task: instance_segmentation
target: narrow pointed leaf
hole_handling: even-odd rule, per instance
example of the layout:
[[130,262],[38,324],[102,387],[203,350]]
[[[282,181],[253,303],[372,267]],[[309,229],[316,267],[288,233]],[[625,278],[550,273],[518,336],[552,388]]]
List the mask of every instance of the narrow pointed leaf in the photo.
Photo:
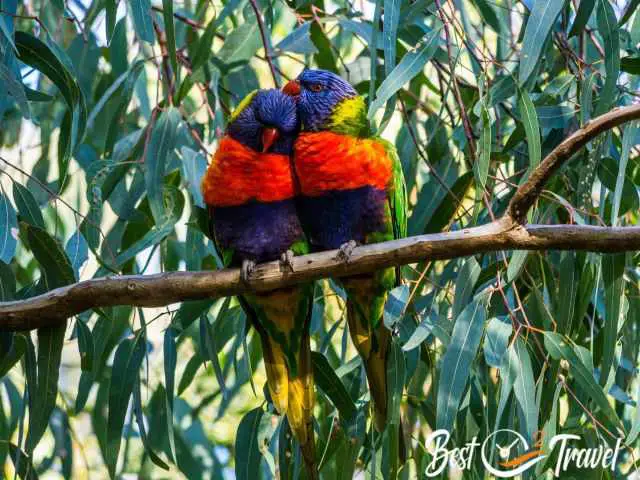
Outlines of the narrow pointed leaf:
[[486,315],[486,307],[482,301],[475,299],[461,313],[456,320],[449,345],[441,362],[443,374],[440,378],[440,383],[438,387],[436,428],[451,431],[458,411],[458,407],[470,375],[472,362],[476,355],[483,332]]
[[0,192],[0,260],[6,264],[10,263],[15,253],[17,242],[16,238],[18,225],[15,211],[8,198]]
[[318,352],[312,352],[311,355],[314,373],[315,383],[331,401],[335,405],[343,419],[348,422],[353,418],[356,413],[356,408],[343,383],[337,375],[325,357],[325,356]]
[[109,389],[107,429],[106,436],[106,456],[105,460],[111,477],[114,478],[120,447],[122,431],[129,403],[139,370],[143,360],[145,351],[145,343],[144,336],[140,333],[133,338],[128,338],[121,342],[115,353]]
[[537,65],[546,42],[558,16],[564,7],[566,0],[556,0],[552,1],[544,0],[535,0],[533,6],[525,31],[522,50],[520,55],[519,78],[520,84],[524,84],[533,72]]
[[235,474],[237,480],[255,480],[260,477],[260,465],[261,455],[258,443],[258,435],[260,425],[264,412],[261,408],[257,408],[248,412],[242,419],[240,423],[236,434],[235,449]]

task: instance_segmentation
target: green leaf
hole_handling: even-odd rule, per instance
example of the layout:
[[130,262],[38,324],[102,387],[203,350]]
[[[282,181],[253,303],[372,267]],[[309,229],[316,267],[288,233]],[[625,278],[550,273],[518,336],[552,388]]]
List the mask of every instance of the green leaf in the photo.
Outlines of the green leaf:
[[438,207],[434,211],[433,215],[424,229],[424,233],[433,233],[442,231],[449,224],[460,207],[460,203],[474,180],[474,176],[473,172],[466,172],[456,179],[454,184],[445,195]]
[[275,48],[277,50],[303,54],[313,54],[317,53],[317,49],[311,40],[310,31],[312,23],[310,22],[306,22],[296,28],[276,45]]
[[[614,194],[609,198],[612,202],[616,201],[615,193],[618,186],[618,181],[621,181],[621,195],[619,198],[619,209],[616,217],[629,211],[637,211],[640,205],[639,197],[638,196],[639,192],[631,175],[630,169],[626,168],[622,171],[621,164],[611,157],[600,157],[597,172],[598,177],[604,186]],[[610,218],[612,224],[615,223],[613,215]],[[623,149],[625,148],[623,139]],[[609,213],[613,214],[613,210]],[[621,158],[621,161],[625,159]]]
[[513,253],[509,261],[506,278],[507,282],[512,282],[518,278],[524,267],[528,258],[529,251],[523,250],[518,250]]
[[481,112],[482,127],[480,141],[478,144],[478,157],[473,166],[474,174],[480,191],[484,190],[488,176],[491,158],[492,142],[492,138],[491,121],[488,109],[483,105]]
[[[378,62],[378,49],[379,27],[382,11],[383,0],[376,0],[375,3],[373,18],[370,37],[368,40],[369,47],[370,67],[369,96],[368,101],[369,109],[371,110],[372,103],[374,100],[374,96],[376,89],[377,66]],[[386,102],[380,102],[381,105]]]
[[[216,22],[214,18],[207,26],[203,34],[198,43],[195,55],[192,61],[192,68],[194,72],[207,63],[211,55],[214,38],[216,31]],[[223,48],[226,43],[233,36],[233,32],[225,41]],[[249,57],[253,55],[254,50]],[[252,28],[254,27],[248,26]]]
[[[18,53],[14,42],[13,27],[13,18],[9,17],[12,12],[5,12],[7,13],[0,14],[0,33],[5,39],[8,45],[10,45],[16,53]],[[4,46],[0,42],[0,47]],[[0,52],[3,50],[0,48]],[[15,13],[14,9],[13,13]]]
[[121,87],[125,84],[125,89],[130,91],[142,70],[144,66],[144,61],[138,61],[131,66],[128,70],[116,78],[104,92],[89,114],[87,121],[87,131],[94,131],[94,123],[111,98],[119,91]]
[[606,78],[605,83],[600,93],[600,97],[595,112],[596,116],[601,115],[610,110],[614,102],[617,91],[617,83],[620,72],[620,48],[619,29],[614,10],[608,0],[599,0],[597,8],[597,20],[598,30],[603,38],[603,47],[606,53],[605,58],[605,66]]
[[640,75],[640,57],[636,56],[629,56],[621,58],[621,62],[620,67],[622,71],[635,75]]
[[15,279],[13,272],[10,267],[10,266],[1,261],[0,262],[0,302],[3,302],[13,300],[16,288]]
[[134,27],[138,40],[150,43],[154,43],[153,15],[150,0],[128,0],[130,7],[130,12],[133,18]]
[[5,349],[0,357],[0,378],[4,377],[9,371],[23,356],[27,347],[27,343],[24,336],[20,334],[16,334],[11,337],[10,345],[6,351]]
[[630,445],[634,443],[640,434],[640,400],[640,383],[637,389],[636,402],[636,406],[633,417],[631,429],[628,434],[626,439],[626,443]]
[[495,316],[488,322],[484,342],[483,348],[485,359],[488,365],[499,369],[503,364],[504,357],[507,351],[512,330],[511,323]]
[[529,163],[531,172],[540,164],[542,151],[541,145],[540,130],[537,113],[534,105],[528,93],[524,90],[520,90],[519,100],[518,104],[526,135],[529,155]]
[[501,27],[500,22],[495,12],[490,3],[486,0],[474,0],[474,3],[478,10],[483,21],[488,25],[497,33],[501,33]]
[[133,338],[128,338],[121,342],[115,353],[109,389],[107,430],[106,437],[107,446],[105,459],[111,478],[115,478],[115,471],[120,449],[121,437],[126,414],[131,396],[145,352],[145,338],[141,331]]
[[580,0],[580,4],[577,11],[576,16],[570,31],[569,36],[570,37],[576,36],[582,33],[587,24],[595,6],[597,0]]
[[384,104],[399,90],[423,70],[425,65],[434,55],[438,47],[441,27],[438,27],[426,35],[422,40],[420,44],[411,51],[404,55],[399,63],[385,79],[377,90],[375,99],[370,106],[368,115],[369,119],[373,118],[377,110]]
[[169,443],[171,456],[175,464],[175,441],[173,425],[174,391],[175,393],[175,374],[177,363],[177,349],[175,340],[176,336],[176,332],[173,328],[169,327],[165,332],[163,343],[164,359],[164,366],[166,393],[167,416],[167,428],[169,439]]
[[247,413],[242,419],[236,432],[235,449],[235,476],[237,480],[255,480],[260,478],[260,465],[261,455],[258,443],[258,436],[259,428],[264,412],[261,408],[255,408]]
[[393,340],[390,346],[387,364],[388,408],[390,413],[388,420],[391,429],[396,429],[400,424],[400,410],[405,380],[405,360],[403,352],[398,342]]
[[637,10],[640,5],[640,0],[629,0],[625,9],[624,13],[621,18],[618,25],[621,27],[623,25],[630,19]]
[[383,36],[385,71],[386,75],[389,75],[392,71],[396,64],[396,49],[398,26],[401,2],[400,0],[384,0]]
[[176,83],[179,81],[179,68],[177,58],[174,18],[173,1],[171,0],[162,0],[163,10],[163,15],[166,38],[166,42],[170,60]]
[[386,328],[393,330],[394,326],[401,320],[404,314],[410,294],[410,288],[406,285],[400,285],[389,292],[384,308],[383,315],[383,321]]
[[81,364],[81,370],[84,372],[91,372],[93,369],[94,343],[92,333],[86,323],[81,319],[77,317],[76,323],[76,327],[78,342]]
[[105,22],[107,42],[110,44],[115,30],[117,10],[117,0],[105,0],[105,6],[106,22]]
[[77,280],[80,276],[79,271],[82,266],[88,259],[88,245],[82,233],[78,230],[70,237],[65,247],[66,254],[70,260]]
[[[216,56],[225,64],[247,62],[256,52],[261,44],[257,22],[255,16],[251,21],[247,21],[235,29],[227,36],[223,45]],[[210,49],[210,45],[207,47]]]
[[[16,469],[16,473],[19,478],[23,480],[38,480],[38,477],[36,469],[33,465],[31,456],[12,443],[8,443],[9,447],[9,454]],[[6,442],[4,439],[0,442]]]
[[601,385],[605,385],[614,362],[616,341],[617,341],[618,332],[624,320],[623,310],[624,298],[624,288],[625,284],[624,273],[626,262],[626,254],[620,253],[618,254],[606,254],[602,256],[602,275],[604,286],[605,311],[604,316],[605,324],[601,332],[603,336],[602,365],[600,377],[600,381]]
[[18,229],[17,219],[15,211],[8,198],[0,191],[0,261],[9,264],[15,253],[17,242],[16,238]]
[[437,408],[436,429],[452,430],[455,418],[464,391],[471,372],[471,366],[480,344],[486,318],[486,305],[480,300],[474,299],[460,314],[456,320],[449,345],[441,361],[441,372],[437,395]]
[[62,325],[55,327],[47,327],[38,329],[37,370],[37,392],[31,400],[30,409],[29,430],[26,445],[27,452],[32,452],[39,442],[47,427],[51,413],[55,406],[58,389],[59,370],[66,326],[66,321]]
[[[144,417],[142,409],[141,392],[140,382],[139,378],[136,378],[135,385],[133,391],[133,407],[136,419],[136,422],[145,451],[153,463],[164,470],[169,471],[170,467],[155,453],[151,447],[146,430],[144,422]],[[171,424],[169,432],[170,438],[172,438],[174,434],[173,424]],[[161,385],[158,390],[161,394],[162,386]]]
[[41,210],[32,194],[28,189],[17,182],[13,182],[13,196],[20,218],[30,224],[37,227],[44,229],[45,225]]
[[170,107],[162,113],[153,127],[145,158],[145,182],[147,189],[147,195],[156,225],[160,226],[166,223],[167,219],[163,198],[163,188],[166,169],[176,144],[178,126],[181,120],[181,115],[175,107]]
[[207,169],[207,160],[203,154],[185,146],[181,148],[181,153],[183,177],[188,189],[193,199],[193,203],[200,208],[205,208],[205,206],[200,183]]
[[[29,119],[31,117],[30,110],[26,95],[24,86],[6,66],[0,64],[0,80],[10,96],[13,98],[20,108],[22,114],[25,119]],[[0,25],[4,24],[0,18]]]
[[546,42],[558,16],[564,7],[566,0],[558,0],[554,1],[542,0],[535,0],[525,31],[522,50],[520,55],[519,76],[519,80],[520,84],[524,84],[533,72],[537,65]]
[[[224,397],[227,398],[229,393],[225,383],[225,379],[218,356],[219,350],[214,339],[216,338],[214,325],[210,324],[207,314],[203,314],[200,319],[200,340],[202,344],[201,349],[202,353],[207,355],[204,357],[207,358],[211,361],[219,387]],[[227,311],[230,297],[227,297],[218,315],[215,320],[216,320]]]
[[473,296],[476,284],[482,269],[474,257],[469,257],[463,264],[458,273],[455,284],[454,299],[452,309],[452,314],[453,318],[457,318],[463,310],[466,307]]
[[204,362],[201,356],[195,353],[188,361],[186,365],[179,383],[177,393],[179,396],[189,387],[192,382],[195,375]]
[[319,68],[335,72],[338,71],[337,61],[333,50],[331,41],[327,36],[320,23],[313,21],[310,30],[311,39],[318,51],[314,56],[314,60]]
[[44,230],[38,227],[22,223],[27,234],[27,241],[30,248],[41,268],[41,284],[46,290],[50,290],[76,282],[73,268],[64,252],[58,242],[54,239]]
[[516,357],[516,364],[518,365],[519,371],[513,386],[516,399],[521,408],[524,415],[525,427],[529,441],[533,442],[535,439],[535,433],[538,429],[538,422],[539,408],[536,404],[534,393],[536,389],[530,357],[525,344],[521,338],[518,338],[515,343],[515,347],[512,352]]
[[331,401],[338,410],[342,419],[349,423],[354,417],[356,413],[356,408],[344,385],[327,360],[324,355],[318,352],[311,352],[315,383]]
[[636,141],[638,130],[638,122],[631,122],[625,127],[623,138],[622,148],[615,188],[611,216],[611,225],[615,227],[618,225],[618,217],[620,209],[620,205],[626,180],[627,164],[630,156],[630,152]]
[[[15,40],[19,60],[43,73],[55,84],[66,102],[69,112],[67,119],[63,124],[67,134],[61,137],[58,160],[60,173],[60,187],[64,184],[64,175],[68,162],[77,146],[83,138],[86,121],[86,109],[84,95],[69,64],[68,58],[64,58],[64,53],[53,48],[33,36],[19,30],[15,34]],[[50,46],[55,47],[53,41]]]
[[[609,403],[604,392],[596,383],[593,374],[589,372],[575,352],[573,347],[560,334],[549,332],[544,332],[544,339],[545,348],[554,359],[559,360],[564,359],[570,364],[570,370],[577,382],[597,405],[612,423],[617,426],[620,425],[620,421],[615,412]],[[606,379],[608,375],[601,375],[601,377]]]

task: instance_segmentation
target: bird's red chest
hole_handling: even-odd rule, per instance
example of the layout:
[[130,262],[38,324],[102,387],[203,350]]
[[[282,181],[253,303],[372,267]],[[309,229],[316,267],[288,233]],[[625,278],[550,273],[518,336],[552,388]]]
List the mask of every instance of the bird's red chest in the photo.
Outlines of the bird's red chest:
[[229,137],[225,136],[221,141],[202,181],[202,191],[206,205],[221,207],[242,205],[252,200],[260,202],[273,202],[292,198],[294,194],[294,186],[289,156],[270,153],[259,153],[243,145],[239,142]]
[[374,139],[362,139],[345,135],[328,132],[322,132],[312,133],[301,133],[295,144],[294,165],[300,185],[301,193],[308,196],[317,196],[332,190],[351,190],[366,186],[370,186],[380,190],[386,189],[392,177],[393,171],[392,161],[388,156],[384,147],[380,142]]

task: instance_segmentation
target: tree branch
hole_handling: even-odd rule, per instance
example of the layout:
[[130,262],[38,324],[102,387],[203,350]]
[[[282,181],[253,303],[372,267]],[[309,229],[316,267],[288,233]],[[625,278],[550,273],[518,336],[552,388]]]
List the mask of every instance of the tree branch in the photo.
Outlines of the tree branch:
[[508,217],[486,225],[452,232],[418,236],[357,247],[347,263],[337,257],[337,251],[322,252],[293,258],[293,272],[279,262],[272,262],[258,265],[247,284],[243,283],[238,269],[194,272],[176,272],[145,276],[117,276],[88,280],[54,290],[38,296],[18,301],[0,303],[0,330],[29,330],[60,323],[67,318],[92,308],[125,305],[145,307],[159,307],[183,301],[240,294],[250,291],[266,291],[331,276],[338,277],[369,272],[385,267],[407,264],[425,260],[448,259],[501,250],[579,250],[603,252],[616,252],[640,250],[640,227],[609,228],[605,227],[557,225],[553,226],[537,225],[522,226],[514,224]]
[[457,258],[485,252],[505,250],[576,250],[600,252],[618,252],[640,250],[640,226],[622,228],[562,225],[523,225],[527,213],[552,175],[581,148],[601,133],[630,121],[640,119],[640,105],[615,109],[593,120],[570,136],[551,152],[516,192],[502,218],[485,225],[452,232],[418,236],[357,247],[347,263],[337,258],[337,251],[322,252],[294,258],[292,272],[276,261],[259,265],[248,282],[243,284],[238,268],[206,272],[177,272],[146,276],[107,277],[80,282],[20,301],[0,302],[0,330],[29,330],[60,323],[67,318],[92,308],[125,305],[145,307],[159,307],[183,301],[234,295],[254,291],[266,291],[327,277],[339,277],[375,271],[381,268],[412,263],[420,261]]
[[544,186],[551,177],[560,167],[589,142],[602,133],[630,121],[640,119],[640,104],[627,107],[617,108],[592,120],[568,137],[550,153],[532,173],[528,179],[517,191],[511,200],[508,209],[508,215],[515,221],[520,224],[524,223],[528,212],[540,194]]
[[255,0],[250,0],[250,3],[254,11],[256,18],[265,52],[265,57],[270,69],[271,74],[273,79],[275,88],[279,88],[279,83],[278,78],[271,54],[270,46],[265,32],[265,28],[261,13]]

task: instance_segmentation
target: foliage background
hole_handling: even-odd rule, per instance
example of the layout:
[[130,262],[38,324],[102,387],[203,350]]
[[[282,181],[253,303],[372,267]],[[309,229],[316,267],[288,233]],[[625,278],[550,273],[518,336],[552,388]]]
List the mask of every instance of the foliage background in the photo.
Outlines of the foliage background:
[[[207,238],[198,181],[234,107],[250,91],[295,77],[306,64],[340,72],[370,99],[372,121],[399,149],[410,194],[410,234],[431,233],[484,223],[501,214],[519,181],[561,140],[593,116],[636,101],[640,65],[638,0],[377,0],[169,1],[131,0],[0,0],[0,300],[25,298],[68,283],[97,276],[216,268],[219,262]],[[581,434],[583,447],[623,436],[626,446],[616,471],[580,472],[581,478],[627,478],[634,473],[640,420],[638,371],[640,304],[639,254],[605,255],[547,252],[502,252],[443,262],[426,262],[406,267],[407,285],[393,291],[384,322],[397,333],[390,365],[391,400],[403,426],[406,451],[403,459],[393,454],[394,435],[374,436],[367,421],[368,399],[362,366],[347,338],[343,292],[331,280],[318,283],[312,324],[317,376],[317,444],[323,477],[350,478],[354,472],[387,478],[396,471],[412,479],[432,461],[423,440],[433,428],[451,428],[455,446],[504,426],[516,429],[532,440],[536,431]],[[299,453],[263,396],[264,375],[259,343],[234,300],[222,299],[152,309],[112,308],[86,312],[59,329],[0,335],[0,460],[7,479],[30,468],[42,478],[103,478],[114,475],[166,478],[294,477],[301,470]],[[638,224],[640,174],[638,126],[631,124],[594,141],[551,181],[529,219],[537,223]],[[464,478],[484,478],[484,470],[477,460]],[[549,477],[553,456],[530,477]],[[255,11],[264,23],[265,47]]]

